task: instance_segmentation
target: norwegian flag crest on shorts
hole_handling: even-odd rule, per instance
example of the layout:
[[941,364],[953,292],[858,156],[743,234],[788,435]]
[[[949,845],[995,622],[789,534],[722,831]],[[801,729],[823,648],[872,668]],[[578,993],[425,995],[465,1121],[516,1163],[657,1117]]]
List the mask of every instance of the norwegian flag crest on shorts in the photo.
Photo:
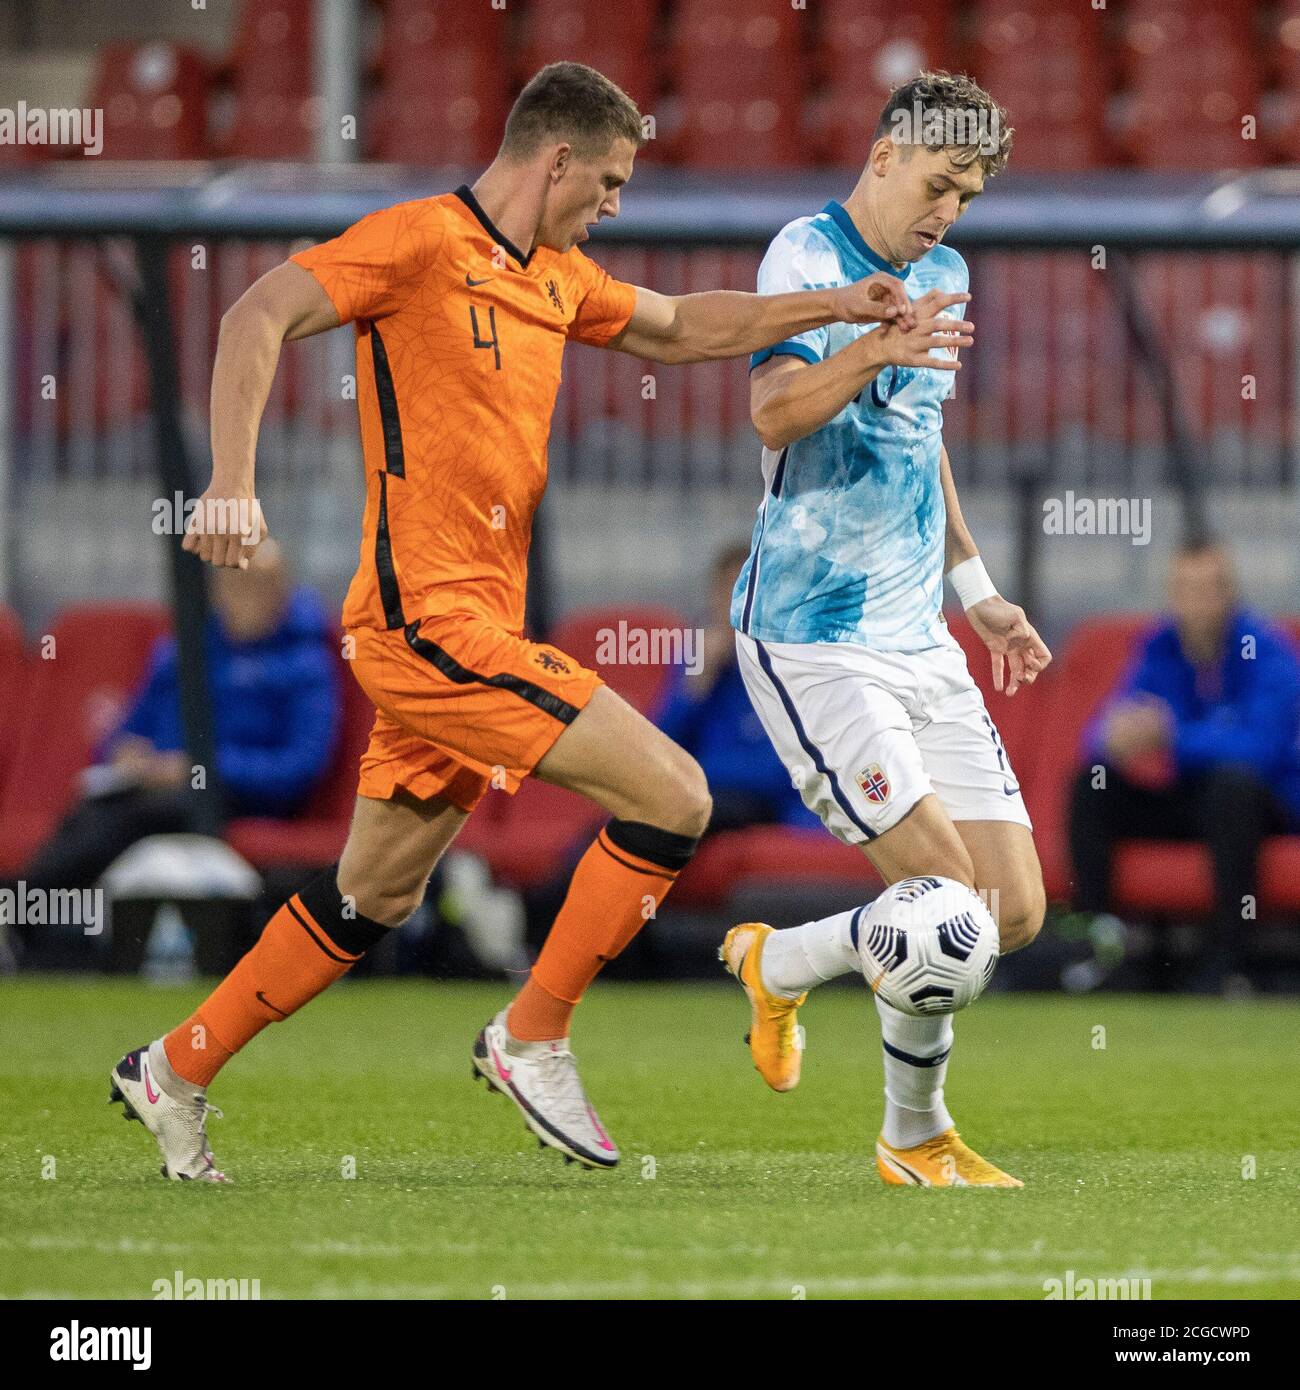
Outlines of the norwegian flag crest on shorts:
[[890,784],[882,769],[878,763],[872,763],[869,767],[857,775],[857,782],[868,800],[880,804],[886,803],[890,794]]

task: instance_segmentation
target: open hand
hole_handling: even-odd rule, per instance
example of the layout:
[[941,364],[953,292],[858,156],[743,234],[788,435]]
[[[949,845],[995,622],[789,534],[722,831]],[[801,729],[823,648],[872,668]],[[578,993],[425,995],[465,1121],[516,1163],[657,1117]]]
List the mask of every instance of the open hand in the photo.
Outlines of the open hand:
[[[1028,620],[1023,609],[998,595],[993,595],[971,606],[966,612],[968,619],[991,653],[994,689],[1012,697],[1022,684],[1030,685],[1052,660],[1051,653]],[[1006,668],[1009,664],[1010,680],[1006,680]]]
[[[973,345],[973,322],[946,316],[945,310],[970,300],[969,293],[950,294],[934,289],[912,303],[915,323],[910,329],[901,321],[888,323],[878,331],[877,345],[884,352],[883,365],[927,368],[951,371],[960,370],[956,349]],[[942,349],[947,355],[939,357],[933,355],[933,349]]]

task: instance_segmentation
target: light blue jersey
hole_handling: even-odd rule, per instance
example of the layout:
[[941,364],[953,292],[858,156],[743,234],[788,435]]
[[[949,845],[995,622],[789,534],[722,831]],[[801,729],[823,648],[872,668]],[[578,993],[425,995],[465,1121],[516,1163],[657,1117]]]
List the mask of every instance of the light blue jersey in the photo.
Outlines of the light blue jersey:
[[[737,580],[731,607],[732,626],[763,642],[851,642],[886,651],[919,651],[944,641],[941,608],[946,514],[940,476],[942,401],[954,392],[954,372],[890,366],[825,426],[780,451],[762,450],[765,496],[758,512],[749,557]],[[880,259],[866,244],[842,205],[832,201],[816,216],[792,221],[772,242],[758,272],[758,292],[777,293],[847,285],[879,270],[899,275],[913,300],[936,288],[952,294],[968,290],[968,270],[960,254],[941,244],[901,272]],[[777,354],[792,354],[816,364],[877,326],[835,324],[796,336],[754,355],[751,368]],[[967,306],[958,306],[948,314],[961,319]]]

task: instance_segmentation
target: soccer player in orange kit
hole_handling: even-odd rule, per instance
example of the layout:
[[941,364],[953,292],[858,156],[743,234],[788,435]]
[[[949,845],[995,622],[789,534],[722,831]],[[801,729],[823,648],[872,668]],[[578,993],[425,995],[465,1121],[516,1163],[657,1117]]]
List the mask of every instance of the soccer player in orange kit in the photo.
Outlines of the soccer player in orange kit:
[[[917,319],[895,276],[876,275],[840,289],[765,296],[723,291],[668,297],[614,280],[576,249],[596,220],[615,216],[643,134],[638,110],[620,89],[589,67],[563,62],[539,71],[511,109],[499,155],[472,187],[382,210],[267,273],[224,316],[214,369],[211,411],[213,475],[183,545],[214,566],[243,565],[262,533],[253,482],[257,430],[283,342],[354,323],[367,500],[359,565],[342,612],[357,679],[378,709],[342,859],[296,893],[272,916],[257,943],[193,1014],[165,1036],[126,1055],[112,1071],[112,1094],[156,1136],[166,1177],[222,1181],[206,1137],[207,1087],[221,1067],[265,1026],[289,1017],[341,975],[420,905],[430,873],[494,778],[511,792],[530,774],[590,797],[612,815],[576,867],[569,891],[524,987],[481,1031],[471,1050],[475,1072],[512,1099],[539,1140],[590,1167],[613,1167],[619,1152],[584,1093],[568,1043],[570,1013],[603,964],[620,953],[668,891],[708,823],[712,803],[699,765],[569,655],[523,636],[526,559],[533,514],[546,482],[546,441],[568,338],[668,364],[740,356],[829,322],[880,322],[900,365],[924,363],[931,348],[969,343],[954,320]],[[228,523],[237,503],[256,518],[247,531]]]

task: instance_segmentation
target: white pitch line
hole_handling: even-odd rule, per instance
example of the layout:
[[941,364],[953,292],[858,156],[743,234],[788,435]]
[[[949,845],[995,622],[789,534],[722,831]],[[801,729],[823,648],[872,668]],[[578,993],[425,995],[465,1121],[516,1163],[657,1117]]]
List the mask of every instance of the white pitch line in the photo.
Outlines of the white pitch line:
[[[1300,1259],[1294,1250],[1252,1253],[1253,1267],[1200,1265],[1184,1271],[1130,1267],[1120,1273],[1110,1272],[1108,1252],[1094,1248],[1063,1250],[1035,1246],[1006,1249],[991,1247],[949,1250],[948,1255],[1000,1266],[1033,1260],[1046,1278],[1060,1278],[1068,1268],[1075,1268],[1077,1277],[1131,1277],[1181,1279],[1195,1282],[1300,1278]],[[836,1291],[908,1289],[915,1286],[974,1287],[1009,1285],[1033,1281],[1038,1271],[1007,1269],[960,1273],[883,1274],[855,1277],[809,1275],[789,1282]],[[201,1241],[189,1244],[125,1237],[114,1240],[69,1235],[39,1234],[15,1237],[0,1235],[0,1250],[53,1251],[149,1255],[192,1255],[204,1253]],[[292,1243],[290,1249],[307,1258],[340,1257],[363,1259],[473,1258],[488,1249],[481,1243],[400,1244],[327,1239]],[[786,1281],[772,1278],[736,1280],[726,1279],[696,1281],[701,1289],[788,1288]],[[618,1288],[633,1290],[645,1288],[650,1281],[624,1281],[527,1286],[580,1293]],[[627,1259],[653,1259],[665,1253],[710,1258],[736,1252],[730,1247],[696,1246],[685,1251],[638,1250],[627,1252]],[[892,1263],[909,1258],[913,1251],[891,1245],[860,1250],[855,1257],[863,1263]],[[245,1259],[256,1258],[257,1246],[244,1243]],[[770,1247],[755,1248],[758,1258],[771,1257]],[[423,1288],[451,1290],[451,1285],[412,1285]],[[284,1242],[275,1242],[275,1251],[283,1252]]]
[[48,1235],[36,1235],[17,1238],[0,1237],[0,1249],[21,1249],[31,1251],[91,1251],[102,1254],[179,1255],[192,1254],[203,1248],[197,1244],[186,1245],[131,1237],[122,1237],[116,1240],[94,1239],[72,1236]]
[[[670,1282],[653,1281],[533,1284],[504,1282],[505,1296],[525,1299],[660,1298],[706,1299],[730,1296],[792,1298],[795,1287],[802,1287],[810,1299],[828,1295],[865,1296],[936,1290],[974,1291],[1021,1288],[1040,1297],[1044,1281],[1063,1278],[1064,1268],[1055,1268],[1018,1274],[1010,1271],[962,1275],[882,1275],[859,1278],[757,1279],[719,1279]],[[1217,1268],[1097,1270],[1076,1277],[1151,1279],[1153,1293],[1158,1295],[1160,1283],[1249,1285],[1281,1280],[1300,1282],[1300,1263],[1293,1263],[1283,1270],[1269,1270],[1240,1266]],[[352,1283],[327,1282],[312,1287],[306,1297],[333,1299],[368,1297],[395,1298],[458,1299],[466,1297],[464,1284],[381,1284],[359,1281]],[[485,1299],[491,1299],[491,1285],[482,1292]]]

